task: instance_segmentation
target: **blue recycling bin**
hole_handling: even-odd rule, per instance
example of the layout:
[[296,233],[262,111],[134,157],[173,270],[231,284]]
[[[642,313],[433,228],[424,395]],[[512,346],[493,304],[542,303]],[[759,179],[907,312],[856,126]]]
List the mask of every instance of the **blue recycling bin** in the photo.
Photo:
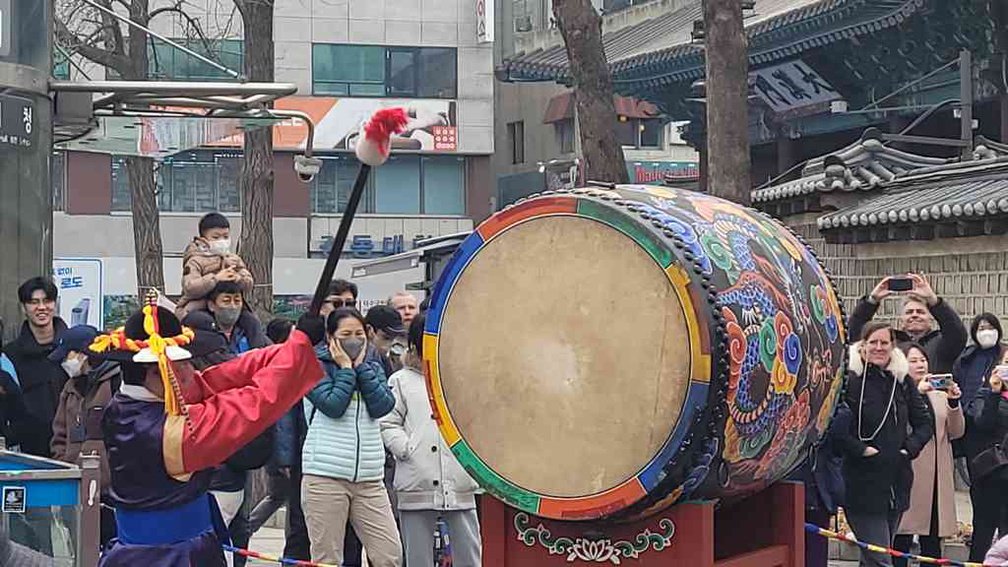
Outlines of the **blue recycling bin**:
[[100,528],[100,478],[98,457],[91,455],[82,457],[80,466],[19,453],[0,448],[0,511],[2,518],[0,525],[0,565],[72,567],[95,567],[98,557],[98,536]]

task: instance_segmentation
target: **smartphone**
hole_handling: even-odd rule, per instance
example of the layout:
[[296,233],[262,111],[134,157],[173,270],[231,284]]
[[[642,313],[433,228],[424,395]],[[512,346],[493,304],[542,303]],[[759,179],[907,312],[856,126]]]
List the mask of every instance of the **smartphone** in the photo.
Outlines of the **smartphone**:
[[950,388],[953,381],[953,374],[934,374],[929,376],[929,381],[932,387],[937,390],[947,390]]
[[996,365],[995,368],[995,374],[1003,380],[1008,380],[1008,365]]
[[913,288],[913,280],[907,277],[892,277],[887,281],[887,286],[890,291],[898,292],[911,291]]

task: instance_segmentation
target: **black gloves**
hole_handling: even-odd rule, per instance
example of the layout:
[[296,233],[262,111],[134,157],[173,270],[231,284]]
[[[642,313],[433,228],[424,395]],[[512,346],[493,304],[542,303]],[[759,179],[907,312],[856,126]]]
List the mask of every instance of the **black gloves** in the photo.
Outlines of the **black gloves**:
[[325,322],[324,318],[318,315],[311,315],[307,313],[298,318],[296,327],[307,335],[314,346],[320,343],[325,339]]

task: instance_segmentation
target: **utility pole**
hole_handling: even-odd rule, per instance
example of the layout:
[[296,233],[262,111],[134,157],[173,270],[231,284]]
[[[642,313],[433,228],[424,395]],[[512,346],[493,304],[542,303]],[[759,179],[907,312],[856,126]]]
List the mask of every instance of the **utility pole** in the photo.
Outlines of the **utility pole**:
[[743,0],[704,0],[704,32],[706,51],[706,113],[707,187],[709,193],[748,206],[751,200],[751,186],[750,177],[751,163],[748,133],[748,63],[746,41],[743,23]]
[[962,149],[961,157],[962,161],[971,161],[973,154],[973,115],[972,110],[973,100],[972,69],[971,52],[964,48],[960,53],[959,63],[960,71],[960,106],[961,140],[966,144]]

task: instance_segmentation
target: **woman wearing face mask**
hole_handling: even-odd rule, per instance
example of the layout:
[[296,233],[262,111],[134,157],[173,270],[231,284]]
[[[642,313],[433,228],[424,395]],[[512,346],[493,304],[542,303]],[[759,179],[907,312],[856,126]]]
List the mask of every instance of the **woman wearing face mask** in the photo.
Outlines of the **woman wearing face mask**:
[[[902,514],[908,508],[913,475],[911,464],[934,433],[933,420],[924,398],[908,378],[908,364],[905,356],[895,345],[892,328],[887,323],[872,321],[865,325],[860,341],[851,346],[849,354],[849,374],[845,400],[851,411],[851,423],[841,440],[846,456],[844,471],[846,494],[845,510],[847,521],[859,540],[890,548]],[[893,566],[891,558],[885,554],[861,549],[860,566]]]
[[[103,437],[102,422],[105,409],[121,384],[121,372],[119,363],[84,354],[98,333],[97,329],[86,325],[80,325],[69,329],[59,337],[56,347],[48,358],[53,362],[59,363],[69,378],[62,390],[53,423],[52,451],[54,459],[76,464],[80,455],[95,452],[101,457],[101,498],[106,501],[110,482],[110,471]],[[115,534],[115,517],[109,508],[101,507],[101,545],[107,543]]]
[[990,313],[982,313],[974,318],[970,327],[970,335],[973,343],[965,349],[956,361],[953,368],[953,374],[963,393],[963,407],[969,414],[969,407],[976,398],[977,394],[986,381],[999,358],[1002,335],[1002,327],[998,318]]
[[1008,439],[1008,380],[1008,368],[1000,365],[1008,365],[1008,349],[1003,349],[998,361],[986,383],[980,390],[971,410],[974,414],[970,438],[975,452],[970,459],[971,497],[973,504],[973,536],[970,551],[970,561],[983,561],[991,545],[995,529],[1004,535],[1003,520],[1008,513],[1008,454],[1006,450]]
[[[895,549],[906,552],[910,550],[914,534],[920,537],[921,556],[942,557],[941,539],[955,535],[957,531],[951,440],[960,438],[965,432],[965,420],[960,402],[961,390],[955,382],[933,377],[929,372],[929,362],[926,351],[919,344],[911,343],[905,349],[911,379],[921,393],[925,395],[935,418],[935,433],[912,463],[914,476],[909,510],[903,515],[894,545]],[[894,558],[894,564],[898,567],[904,567],[908,562],[903,558]]]
[[355,309],[340,308],[330,314],[327,321],[328,342],[315,348],[325,376],[307,396],[305,406],[308,429],[302,452],[302,505],[310,538],[312,561],[342,565],[344,535],[348,518],[362,543],[373,567],[399,567],[402,563],[401,545],[389,498],[383,483],[385,456],[378,420],[394,409],[395,401],[378,360],[368,354],[364,319]]

